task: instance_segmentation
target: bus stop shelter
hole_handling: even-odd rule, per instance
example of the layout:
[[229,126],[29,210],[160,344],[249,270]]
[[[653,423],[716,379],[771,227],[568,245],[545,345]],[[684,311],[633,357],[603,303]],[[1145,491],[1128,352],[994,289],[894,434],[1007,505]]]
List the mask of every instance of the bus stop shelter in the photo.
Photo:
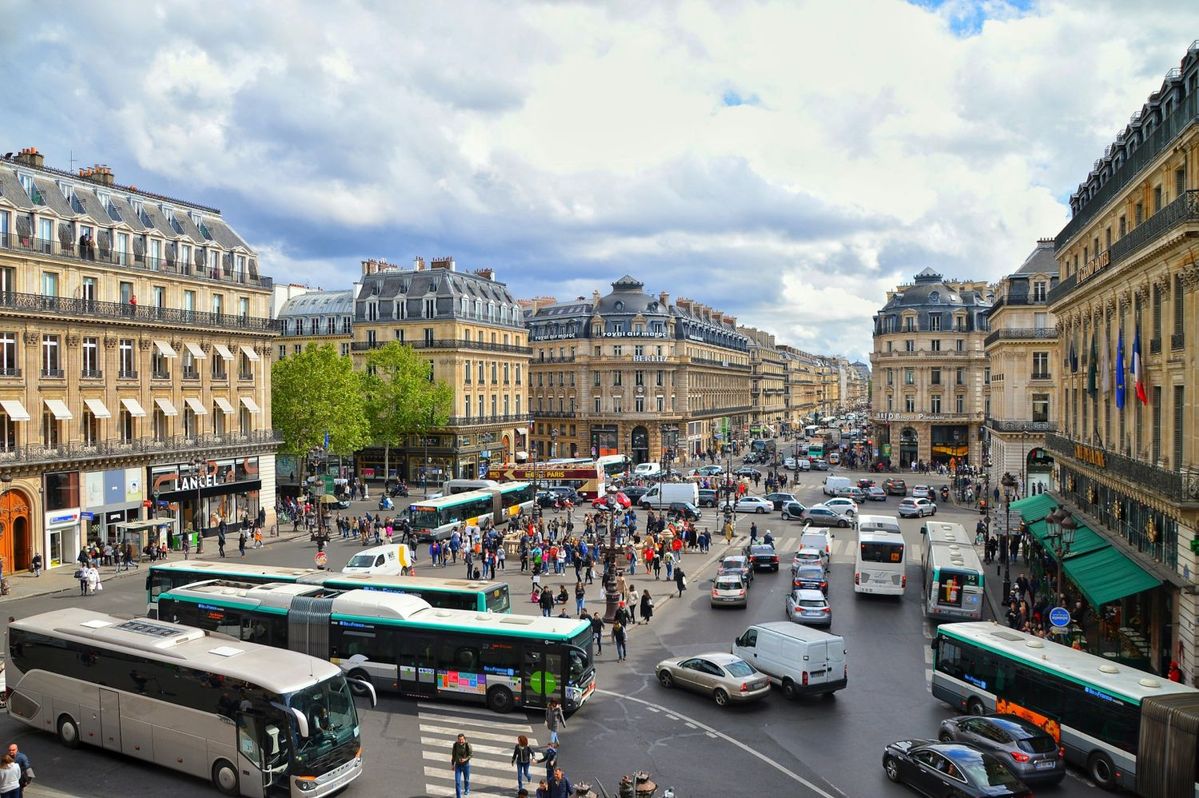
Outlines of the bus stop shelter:
[[139,554],[144,552],[146,546],[152,544],[157,547],[162,542],[170,537],[176,520],[172,518],[159,518],[154,519],[130,521],[121,523],[115,525],[119,536],[118,541],[119,546],[124,547],[127,543],[132,543]]

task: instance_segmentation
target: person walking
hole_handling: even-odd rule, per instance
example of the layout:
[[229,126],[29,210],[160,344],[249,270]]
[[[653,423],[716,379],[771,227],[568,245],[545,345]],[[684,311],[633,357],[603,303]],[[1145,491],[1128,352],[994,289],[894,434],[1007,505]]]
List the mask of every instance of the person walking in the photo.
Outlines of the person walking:
[[653,601],[648,589],[641,592],[640,607],[640,612],[642,619],[642,623],[649,624],[652,618],[653,612]]
[[218,546],[219,556],[223,558],[226,557],[225,551],[226,537],[226,530],[227,528],[224,520],[222,519],[218,527]]
[[34,577],[40,577],[42,569],[43,559],[41,553],[35,553],[31,561],[31,565],[34,572]]
[[687,587],[685,574],[681,565],[676,566],[674,576],[679,598],[682,598],[683,593]]
[[556,768],[552,776],[548,782],[548,794],[549,798],[572,798],[574,794],[574,789],[572,784],[560,768]]
[[597,654],[602,654],[602,642],[604,626],[604,622],[602,617],[597,610],[592,616],[590,620],[593,636],[597,649]]
[[632,624],[637,624],[637,615],[640,599],[640,595],[635,587],[630,586],[630,590],[627,605],[627,609],[629,613],[629,617]]
[[627,650],[626,646],[627,640],[624,623],[619,618],[612,624],[612,636],[618,657],[618,661],[625,661],[627,657]]
[[523,789],[525,781],[531,781],[530,768],[534,754],[526,735],[520,735],[513,749],[512,762],[516,767],[518,786],[518,791]]
[[247,533],[244,527],[239,530],[238,539],[238,547],[241,558],[246,556]]
[[576,586],[574,591],[576,604],[576,612],[581,614],[585,608],[585,589],[581,580],[576,582]]
[[545,764],[547,781],[552,778],[554,772],[557,768],[558,752],[558,743],[550,741],[542,755],[540,762]]
[[6,754],[0,761],[0,798],[20,798],[21,788],[20,789],[21,770],[11,755]]
[[551,617],[552,612],[554,605],[554,597],[551,589],[547,586],[545,589],[541,590],[538,601],[542,612],[542,617]]
[[[559,733],[559,729],[564,729],[566,726],[564,714],[562,707],[556,699],[551,698],[545,710],[545,722],[550,734],[550,744],[555,747],[560,746]],[[547,773],[551,772],[547,768]]]
[[24,753],[20,751],[16,743],[11,743],[8,748],[8,755],[12,757],[20,772],[19,787],[18,798],[23,795],[23,791],[34,780],[35,774],[29,757]]
[[461,798],[470,794],[470,763],[473,753],[471,746],[464,734],[459,733],[451,751],[451,763],[454,771],[456,798]]

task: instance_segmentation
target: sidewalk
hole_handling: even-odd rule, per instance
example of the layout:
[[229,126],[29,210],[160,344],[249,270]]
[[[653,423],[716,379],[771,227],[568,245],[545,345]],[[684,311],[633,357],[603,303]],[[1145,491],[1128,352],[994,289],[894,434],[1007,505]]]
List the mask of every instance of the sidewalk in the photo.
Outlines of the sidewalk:
[[[10,594],[0,597],[0,603],[53,594],[67,590],[79,591],[79,581],[73,577],[78,563],[72,562],[41,573],[41,577],[35,577],[30,571],[5,576],[10,586]],[[128,571],[118,570],[116,566],[100,566],[100,576],[103,583],[132,576],[144,576],[151,563],[141,562]],[[307,531],[295,532],[284,530],[276,537],[263,537],[264,547],[308,537]],[[191,553],[190,560],[220,560],[215,537],[205,539],[204,554]],[[237,553],[236,537],[227,538],[226,552]],[[168,562],[183,559],[182,552],[171,552]]]

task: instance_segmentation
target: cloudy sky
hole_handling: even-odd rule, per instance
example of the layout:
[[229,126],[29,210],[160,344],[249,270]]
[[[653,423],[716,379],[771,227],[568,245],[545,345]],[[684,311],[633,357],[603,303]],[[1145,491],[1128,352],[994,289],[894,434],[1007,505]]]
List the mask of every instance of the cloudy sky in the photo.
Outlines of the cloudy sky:
[[1199,3],[1168,0],[986,0],[590,3],[350,2],[97,2],[62,4],[1,0],[0,71],[8,87],[5,150],[36,145],[57,168],[107,162],[121,182],[218,207],[262,254],[267,275],[327,288],[348,287],[368,256],[409,264],[414,256],[454,255],[460,269],[492,266],[517,295],[574,298],[630,272],[658,290],[707,302],[804,349],[865,359],[870,349],[870,319],[888,289],[928,265],[954,277],[995,278],[1019,265],[1038,237],[1055,234],[1067,218],[1066,198],[1199,32]]

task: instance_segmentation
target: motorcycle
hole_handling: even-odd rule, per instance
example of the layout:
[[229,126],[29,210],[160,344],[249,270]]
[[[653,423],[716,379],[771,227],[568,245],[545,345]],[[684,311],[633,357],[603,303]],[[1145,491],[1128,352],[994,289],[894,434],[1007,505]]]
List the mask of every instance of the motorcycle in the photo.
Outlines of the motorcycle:
[[391,487],[388,492],[388,495],[392,497],[406,497],[410,494],[407,486],[403,484],[396,484]]

